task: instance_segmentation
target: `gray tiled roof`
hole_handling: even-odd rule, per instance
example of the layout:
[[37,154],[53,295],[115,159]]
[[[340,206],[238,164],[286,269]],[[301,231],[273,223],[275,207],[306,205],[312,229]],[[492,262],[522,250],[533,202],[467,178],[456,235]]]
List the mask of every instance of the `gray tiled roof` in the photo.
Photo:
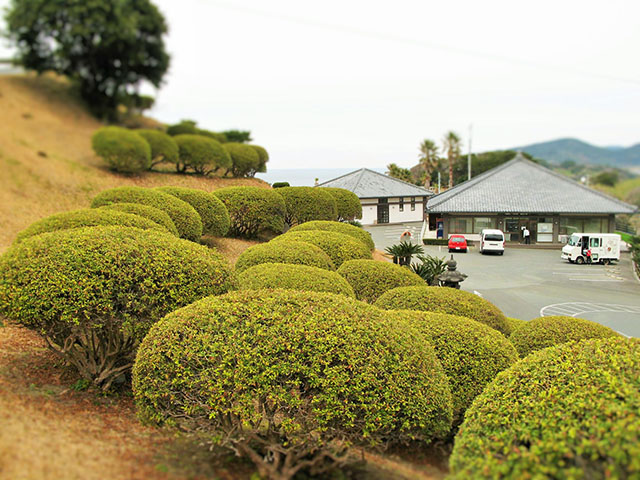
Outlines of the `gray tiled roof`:
[[346,189],[354,193],[360,198],[392,197],[409,196],[428,196],[435,195],[431,191],[426,189],[403,181],[366,168],[362,168],[331,180],[322,183],[317,186],[322,187],[334,187]]
[[476,212],[499,213],[627,213],[634,213],[638,208],[592,189],[530,161],[518,154],[514,159],[429,199],[427,211],[437,213],[472,213]]

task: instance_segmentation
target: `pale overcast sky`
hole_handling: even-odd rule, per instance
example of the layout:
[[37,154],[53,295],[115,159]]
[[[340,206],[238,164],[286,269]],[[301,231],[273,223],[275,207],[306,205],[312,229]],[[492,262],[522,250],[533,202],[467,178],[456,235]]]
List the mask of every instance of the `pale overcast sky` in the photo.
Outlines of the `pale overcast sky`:
[[167,123],[186,118],[197,120],[202,127],[217,130],[236,128],[252,130],[255,142],[265,146],[271,154],[270,168],[383,167],[392,161],[407,167],[417,162],[417,146],[424,137],[440,141],[446,131],[453,129],[467,140],[469,124],[473,124],[473,151],[499,149],[568,136],[577,137],[598,145],[629,145],[640,141],[640,3],[631,1],[424,1],[326,0],[322,2],[237,0],[155,0],[171,27],[167,40],[173,63],[151,115]]

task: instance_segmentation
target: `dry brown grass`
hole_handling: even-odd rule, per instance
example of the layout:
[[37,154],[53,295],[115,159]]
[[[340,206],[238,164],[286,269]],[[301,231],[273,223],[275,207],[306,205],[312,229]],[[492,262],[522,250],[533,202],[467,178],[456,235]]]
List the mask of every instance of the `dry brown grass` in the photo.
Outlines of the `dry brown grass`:
[[67,81],[54,76],[0,76],[0,197],[0,253],[12,242],[18,232],[36,220],[59,211],[88,207],[92,197],[102,190],[122,185],[158,186],[163,185],[177,185],[198,188],[209,191],[229,185],[244,185],[267,186],[266,182],[256,179],[232,179],[212,178],[166,173],[148,173],[139,177],[122,176],[106,170],[91,149],[91,136],[102,124],[87,113],[84,106],[76,99]]

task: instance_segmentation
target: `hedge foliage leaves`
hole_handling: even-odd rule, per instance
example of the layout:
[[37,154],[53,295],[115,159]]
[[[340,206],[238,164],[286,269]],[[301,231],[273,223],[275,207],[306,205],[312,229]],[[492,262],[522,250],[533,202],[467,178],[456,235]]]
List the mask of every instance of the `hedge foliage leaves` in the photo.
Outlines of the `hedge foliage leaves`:
[[166,186],[162,187],[158,187],[157,190],[174,196],[192,206],[200,216],[203,226],[203,235],[224,236],[227,234],[230,224],[230,218],[227,209],[220,199],[211,193],[202,190],[190,188],[171,186]]
[[304,265],[316,267],[328,270],[335,270],[335,266],[329,256],[321,249],[315,245],[309,243],[298,241],[290,241],[286,242],[270,242],[253,246],[245,250],[238,258],[235,267],[239,272],[247,268],[264,263],[278,263]]
[[325,221],[317,220],[315,221],[309,221],[292,227],[289,231],[293,232],[311,230],[320,230],[331,231],[348,235],[357,239],[364,243],[372,251],[376,248],[370,233],[359,227],[346,223],[334,221]]
[[279,242],[300,241],[313,244],[319,247],[329,256],[336,267],[338,267],[346,261],[354,259],[371,259],[371,252],[367,246],[360,241],[348,235],[340,233],[328,231],[312,230],[314,231],[291,231],[277,237],[270,242]]

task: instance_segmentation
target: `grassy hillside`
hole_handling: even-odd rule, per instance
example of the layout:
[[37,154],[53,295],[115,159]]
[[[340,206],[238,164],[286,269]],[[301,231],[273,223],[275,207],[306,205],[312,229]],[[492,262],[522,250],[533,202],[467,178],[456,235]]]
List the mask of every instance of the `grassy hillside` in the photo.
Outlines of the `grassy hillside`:
[[266,182],[256,179],[231,179],[209,178],[168,173],[148,173],[140,177],[129,177],[113,173],[102,167],[100,159],[91,150],[91,134],[102,125],[87,112],[64,79],[52,76],[17,75],[0,77],[0,186],[0,253],[12,242],[16,233],[37,219],[59,211],[87,207],[92,197],[102,190],[121,185],[157,186],[164,185],[179,185],[210,190],[230,185],[246,185],[267,186]]
[[574,161],[580,164],[593,164],[598,165],[607,164],[621,167],[630,166],[640,166],[640,143],[627,148],[618,148],[614,149],[595,146],[583,141],[572,138],[564,138],[551,141],[538,143],[530,145],[514,148],[513,150],[520,150],[528,153],[536,157],[555,163],[561,163],[568,160]]

